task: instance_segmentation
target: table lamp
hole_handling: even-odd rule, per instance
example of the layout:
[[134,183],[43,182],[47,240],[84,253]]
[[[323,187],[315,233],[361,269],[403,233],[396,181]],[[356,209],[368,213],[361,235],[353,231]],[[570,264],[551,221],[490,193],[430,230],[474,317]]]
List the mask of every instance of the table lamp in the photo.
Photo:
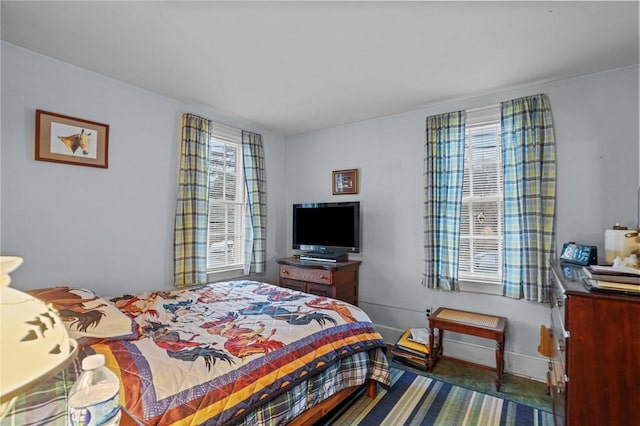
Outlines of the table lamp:
[[17,396],[23,393],[32,386],[51,377],[68,365],[77,354],[77,342],[69,337],[68,333],[56,310],[42,301],[26,293],[9,287],[10,279],[9,274],[23,262],[22,258],[10,256],[0,256],[0,420],[9,412]]

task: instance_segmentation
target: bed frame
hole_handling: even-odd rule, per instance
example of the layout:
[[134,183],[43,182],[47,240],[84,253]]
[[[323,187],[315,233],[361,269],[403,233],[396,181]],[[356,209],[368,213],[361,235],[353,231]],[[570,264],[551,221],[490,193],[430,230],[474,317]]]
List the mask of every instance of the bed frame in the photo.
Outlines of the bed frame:
[[[301,426],[313,424],[319,421],[339,405],[350,397],[363,387],[361,386],[356,386],[354,387],[346,388],[304,412],[293,420],[288,426]],[[374,399],[377,393],[377,383],[373,380],[367,379],[364,385],[367,397]]]

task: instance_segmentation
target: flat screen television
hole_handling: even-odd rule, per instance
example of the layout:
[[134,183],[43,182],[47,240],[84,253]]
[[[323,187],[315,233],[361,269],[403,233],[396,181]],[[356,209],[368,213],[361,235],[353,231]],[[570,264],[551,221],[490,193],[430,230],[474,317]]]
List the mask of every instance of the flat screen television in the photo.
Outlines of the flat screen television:
[[360,235],[360,201],[348,202],[305,203],[293,205],[293,234],[292,241],[294,249],[320,253],[336,252],[341,253],[359,253],[361,240]]

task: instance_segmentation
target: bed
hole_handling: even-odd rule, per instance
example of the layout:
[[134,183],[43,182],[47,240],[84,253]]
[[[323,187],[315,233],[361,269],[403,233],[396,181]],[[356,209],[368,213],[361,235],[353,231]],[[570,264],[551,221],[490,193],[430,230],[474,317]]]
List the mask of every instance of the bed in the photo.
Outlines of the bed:
[[52,303],[58,310],[72,336],[79,341],[80,354],[73,364],[49,382],[21,397],[2,425],[39,423],[64,424],[67,391],[79,373],[80,359],[89,354],[104,353],[107,366],[117,374],[122,384],[123,424],[165,425],[176,424],[236,425],[311,424],[355,391],[366,385],[368,396],[374,396],[377,385],[388,387],[390,380],[384,342],[365,313],[355,306],[336,300],[307,294],[257,281],[242,280],[217,283],[191,288],[126,295],[106,301],[86,289],[59,287],[29,291],[34,295]]

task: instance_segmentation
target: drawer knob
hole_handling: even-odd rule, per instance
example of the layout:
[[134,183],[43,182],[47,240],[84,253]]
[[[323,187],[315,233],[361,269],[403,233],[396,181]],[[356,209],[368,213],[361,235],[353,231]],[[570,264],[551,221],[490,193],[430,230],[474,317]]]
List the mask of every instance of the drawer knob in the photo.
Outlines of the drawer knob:
[[289,271],[287,270],[283,270],[282,274],[285,275],[289,275]]

